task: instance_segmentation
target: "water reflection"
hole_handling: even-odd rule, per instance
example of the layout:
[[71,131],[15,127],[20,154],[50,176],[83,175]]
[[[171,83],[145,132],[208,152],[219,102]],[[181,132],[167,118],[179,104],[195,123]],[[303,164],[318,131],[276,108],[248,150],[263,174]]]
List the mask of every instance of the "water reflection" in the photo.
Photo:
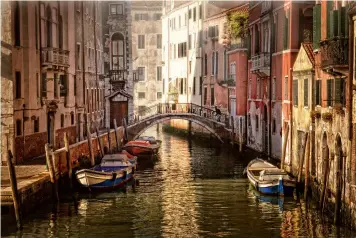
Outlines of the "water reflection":
[[42,207],[35,213],[26,217],[23,231],[17,233],[14,229],[2,228],[2,236],[47,237],[169,237],[311,237],[355,237],[356,234],[346,229],[339,229],[322,219],[313,204],[306,206],[292,198],[263,197],[250,187],[247,180],[242,174],[245,167],[255,155],[247,151],[241,154],[223,147],[215,148],[198,140],[188,140],[161,132],[157,133],[155,127],[145,135],[153,135],[163,141],[159,156],[150,158],[140,158],[136,175],[139,185],[135,187],[135,183],[115,192],[98,194],[84,193],[77,194],[73,202],[72,196],[61,199],[61,203],[55,206],[49,204]]

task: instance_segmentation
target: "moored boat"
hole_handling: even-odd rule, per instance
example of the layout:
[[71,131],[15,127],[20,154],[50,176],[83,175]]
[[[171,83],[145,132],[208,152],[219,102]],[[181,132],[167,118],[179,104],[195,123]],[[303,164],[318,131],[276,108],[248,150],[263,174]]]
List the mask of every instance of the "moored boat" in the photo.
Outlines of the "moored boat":
[[141,137],[137,139],[129,142],[125,144],[123,148],[131,154],[136,156],[157,154],[161,144],[161,141],[157,140],[153,137]]
[[247,169],[247,176],[250,182],[256,190],[263,194],[284,196],[288,196],[293,195],[293,192],[296,186],[296,181],[283,170],[264,160],[258,158],[253,160],[248,164]]
[[91,190],[112,190],[116,188],[121,186],[128,181],[133,178],[136,167],[137,161],[137,157],[131,155],[125,151],[121,152],[121,153],[105,155],[102,159],[100,164],[90,169],[84,169],[76,172],[76,177],[79,182],[82,186],[90,189]]

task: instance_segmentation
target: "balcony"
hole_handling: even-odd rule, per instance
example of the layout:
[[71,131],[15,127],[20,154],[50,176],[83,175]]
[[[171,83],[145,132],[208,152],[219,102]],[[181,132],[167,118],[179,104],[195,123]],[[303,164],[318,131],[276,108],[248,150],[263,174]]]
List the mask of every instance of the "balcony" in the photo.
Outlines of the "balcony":
[[349,41],[347,37],[335,37],[320,42],[321,58],[321,63],[322,69],[331,73],[334,72],[338,72],[343,74],[346,73],[348,66],[348,45]]
[[65,67],[65,68],[69,67],[69,51],[56,48],[42,48],[42,66],[49,67],[47,68],[61,67]]
[[114,92],[115,91],[119,90],[123,90],[125,89],[125,85],[127,81],[125,75],[126,77],[126,70],[110,70],[109,73],[110,79],[110,83],[112,84]]
[[258,77],[266,77],[270,75],[270,53],[265,52],[251,57],[252,63],[251,72],[258,75]]

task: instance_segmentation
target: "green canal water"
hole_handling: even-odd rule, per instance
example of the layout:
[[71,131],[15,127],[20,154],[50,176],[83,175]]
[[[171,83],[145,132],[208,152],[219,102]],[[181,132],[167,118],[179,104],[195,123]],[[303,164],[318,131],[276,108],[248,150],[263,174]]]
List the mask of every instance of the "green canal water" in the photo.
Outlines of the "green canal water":
[[321,217],[312,204],[307,210],[303,203],[298,203],[295,198],[281,199],[260,196],[249,185],[248,181],[243,175],[244,166],[255,156],[251,151],[240,154],[235,151],[222,148],[215,148],[209,142],[198,140],[191,140],[162,132],[157,132],[155,128],[151,128],[144,134],[153,135],[162,140],[162,146],[159,157],[155,159],[140,159],[136,177],[139,182],[137,186],[128,186],[123,190],[100,194],[77,194],[75,203],[70,197],[63,198],[57,206],[50,205],[44,205],[32,214],[25,218],[23,231],[17,232],[12,226],[2,226],[2,236],[15,237],[156,237],[356,237],[356,234],[345,228],[336,227]]

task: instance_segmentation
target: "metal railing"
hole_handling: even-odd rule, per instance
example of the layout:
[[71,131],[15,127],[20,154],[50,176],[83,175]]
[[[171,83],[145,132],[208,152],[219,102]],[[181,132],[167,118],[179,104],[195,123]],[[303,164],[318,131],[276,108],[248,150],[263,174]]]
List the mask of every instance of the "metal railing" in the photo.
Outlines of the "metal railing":
[[222,113],[219,115],[216,114],[216,111],[193,103],[161,103],[148,107],[134,112],[128,115],[128,125],[132,125],[137,123],[141,121],[154,116],[158,114],[177,113],[177,114],[182,113],[187,113],[196,115],[218,122],[223,123],[226,128],[230,128],[231,127],[230,123],[230,119],[229,115]]
[[252,57],[252,70],[257,70],[264,67],[270,67],[270,53],[266,52],[262,52],[264,53],[261,53]]
[[346,37],[335,37],[320,42],[321,52],[321,64],[323,68],[327,67],[336,66],[348,66],[348,47],[349,47],[348,43],[348,38]]

